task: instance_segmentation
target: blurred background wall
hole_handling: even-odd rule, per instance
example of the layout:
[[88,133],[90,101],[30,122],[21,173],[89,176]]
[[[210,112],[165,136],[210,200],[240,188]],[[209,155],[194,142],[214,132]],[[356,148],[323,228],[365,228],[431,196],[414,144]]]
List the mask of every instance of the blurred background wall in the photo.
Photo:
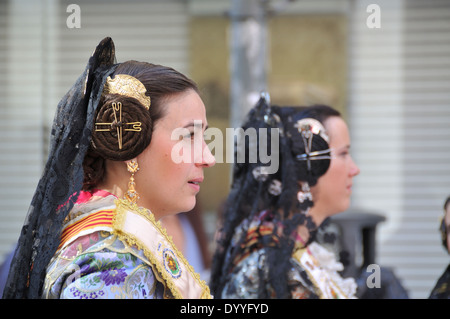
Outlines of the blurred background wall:
[[[393,268],[412,298],[426,298],[449,259],[440,242],[438,226],[444,200],[450,192],[450,1],[444,0],[309,0],[252,0],[264,14],[265,42],[255,44],[265,49],[265,83],[273,104],[290,105],[325,103],[340,109],[349,124],[352,138],[352,153],[362,172],[355,180],[352,209],[379,213],[387,218],[377,229],[377,263]],[[111,36],[115,43],[118,62],[133,59],[169,65],[198,81],[206,105],[209,125],[224,130],[229,127],[233,110],[232,79],[234,70],[230,62],[236,53],[231,49],[236,38],[232,36],[234,0],[178,0],[130,1],[0,0],[0,261],[10,252],[16,240],[47,156],[48,137],[57,103],[81,73],[94,47],[104,36]],[[220,163],[205,172],[206,179],[199,195],[199,201],[209,236],[214,236],[215,219],[222,201],[226,198],[230,183],[231,163]],[[71,4],[76,4],[80,10],[79,28],[71,24]]]

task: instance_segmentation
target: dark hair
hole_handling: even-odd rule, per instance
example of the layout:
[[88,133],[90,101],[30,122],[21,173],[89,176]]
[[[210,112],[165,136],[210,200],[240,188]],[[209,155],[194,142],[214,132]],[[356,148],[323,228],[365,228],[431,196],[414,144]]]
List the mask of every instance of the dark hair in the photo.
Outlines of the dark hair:
[[441,222],[439,226],[439,230],[441,234],[441,238],[442,244],[448,253],[447,235],[448,236],[446,221],[445,222],[447,212],[447,208],[450,203],[450,195],[445,201],[443,206],[444,212]]
[[99,104],[95,122],[114,123],[114,113],[112,109],[112,103],[121,103],[123,107],[123,122],[134,122],[138,121],[142,123],[142,131],[137,134],[133,132],[123,132],[122,140],[122,149],[118,150],[117,134],[113,123],[110,132],[93,132],[91,145],[83,163],[84,175],[83,190],[89,190],[103,180],[105,172],[105,159],[120,161],[128,160],[137,156],[150,144],[153,128],[156,122],[165,115],[164,102],[172,96],[191,89],[198,93],[199,91],[196,83],[184,75],[170,67],[143,62],[133,61],[128,61],[118,65],[112,77],[119,74],[125,74],[133,76],[144,85],[151,100],[151,105],[148,111],[139,101],[131,97],[115,94],[103,94]]
[[447,207],[450,203],[450,196],[448,197],[447,198],[444,203],[444,204],[443,208],[445,212],[447,208]]
[[[313,106],[302,108],[300,112],[296,112],[290,116],[293,118],[284,120],[284,129],[291,137],[287,141],[293,154],[298,155],[305,153],[305,147],[303,139],[299,135],[296,125],[297,121],[306,118],[311,118],[316,120],[323,124],[329,117],[340,117],[341,115],[338,111],[331,107],[326,105],[313,105]],[[307,182],[310,186],[314,186],[317,182],[318,178],[326,172],[330,164],[330,160],[320,160],[314,162],[310,169],[307,169],[307,165],[306,161],[294,161],[297,171],[296,175],[299,180]],[[312,151],[317,150],[323,150],[329,148],[328,142],[323,139],[318,135],[314,135],[312,142]]]
[[[225,204],[221,221],[222,227],[218,233],[217,247],[213,260],[210,287],[214,295],[220,296],[230,273],[234,267],[233,260],[242,252],[247,230],[242,231],[240,237],[236,239],[236,229],[242,225],[244,220],[249,222],[259,213],[265,209],[273,212],[273,224],[276,229],[269,236],[261,236],[260,244],[266,249],[270,284],[274,290],[278,298],[289,298],[290,294],[288,290],[287,273],[290,266],[287,256],[291,256],[294,246],[293,232],[299,225],[304,224],[311,230],[318,228],[311,218],[302,213],[312,206],[314,202],[307,200],[301,203],[297,200],[297,194],[300,189],[299,181],[305,181],[311,186],[316,184],[318,179],[326,172],[330,164],[330,159],[312,161],[311,170],[307,169],[305,161],[296,160],[297,155],[305,154],[305,147],[304,142],[296,125],[297,121],[304,118],[313,118],[322,123],[331,116],[340,116],[339,112],[329,106],[319,105],[308,107],[293,107],[266,106],[262,98],[250,112],[242,128],[255,128],[257,133],[261,127],[271,130],[277,127],[280,131],[279,150],[275,150],[278,154],[279,168],[277,172],[259,180],[254,175],[254,169],[265,165],[259,161],[252,163],[247,157],[244,163],[238,163],[235,157],[232,186]],[[312,142],[312,151],[327,150],[329,145],[320,135],[314,135]],[[275,179],[281,182],[283,191],[277,195],[271,194],[268,189]],[[268,298],[263,281],[260,281],[259,298]],[[250,147],[256,147],[247,141],[245,147],[245,154],[249,153]],[[253,249],[262,248],[256,245]],[[270,132],[266,138],[270,139]],[[271,145],[270,140],[266,145]],[[310,240],[314,237],[312,233]]]

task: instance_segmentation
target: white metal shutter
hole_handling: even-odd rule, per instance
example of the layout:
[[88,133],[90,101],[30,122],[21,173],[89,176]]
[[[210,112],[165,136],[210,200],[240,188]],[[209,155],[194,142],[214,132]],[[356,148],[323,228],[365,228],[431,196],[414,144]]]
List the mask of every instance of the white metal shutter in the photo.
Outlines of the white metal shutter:
[[42,40],[42,8],[39,1],[1,1],[0,7],[0,66],[0,176],[0,256],[11,250],[16,240],[40,175],[43,161],[42,138],[43,134],[42,121],[42,97],[41,93],[43,89],[42,76],[43,71],[42,58],[43,45]]
[[185,2],[180,0],[132,1],[92,1],[84,0],[75,2],[79,5],[81,12],[81,29],[74,28],[70,29],[66,27],[66,20],[70,13],[66,13],[66,9],[73,1],[60,1],[58,41],[58,68],[56,73],[63,77],[60,83],[62,92],[71,85],[84,67],[91,53],[100,40],[107,36],[111,36],[115,43],[117,61],[121,62],[131,59],[161,64],[170,66],[184,73],[188,73],[188,15]]
[[411,290],[416,291],[418,296],[428,297],[433,286],[448,264],[448,255],[441,244],[438,231],[439,217],[442,216],[444,200],[450,195],[450,2],[443,0],[409,0],[405,2],[404,47],[404,59],[403,63],[404,73],[404,100],[403,172],[404,195],[403,193],[404,223],[401,231],[396,234],[397,247],[390,250],[388,245],[385,250],[391,260],[401,268]]
[[106,36],[110,36],[115,41],[117,62],[122,62],[130,59],[168,65],[188,75],[188,13],[186,1],[181,0],[125,1],[94,1],[82,0],[74,2],[80,7],[81,28],[68,28],[66,21],[73,11],[67,12],[67,8],[74,1],[15,0],[0,3],[0,75],[0,163],[0,262],[15,243],[47,156],[49,131],[58,102],[82,72],[96,45]]
[[444,200],[450,193],[450,37],[450,3],[446,1],[426,1],[422,0],[392,1],[376,1],[381,9],[381,29],[367,28],[366,21],[370,13],[366,12],[367,6],[373,1],[356,1],[353,10],[351,51],[350,120],[354,158],[361,168],[361,174],[355,179],[354,206],[382,213],[388,220],[378,228],[377,262],[382,266],[387,266],[393,269],[412,298],[426,298],[449,260],[439,240],[438,225]]

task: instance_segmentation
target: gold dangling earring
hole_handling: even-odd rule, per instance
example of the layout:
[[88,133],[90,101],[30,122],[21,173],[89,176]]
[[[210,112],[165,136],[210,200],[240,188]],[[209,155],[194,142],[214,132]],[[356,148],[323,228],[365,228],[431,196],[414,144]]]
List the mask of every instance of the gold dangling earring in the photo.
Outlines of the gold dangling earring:
[[127,170],[132,174],[128,183],[128,189],[125,195],[125,198],[130,202],[134,204],[136,203],[139,198],[139,196],[136,190],[135,189],[135,184],[134,175],[139,169],[137,161],[134,159],[128,162],[127,163]]

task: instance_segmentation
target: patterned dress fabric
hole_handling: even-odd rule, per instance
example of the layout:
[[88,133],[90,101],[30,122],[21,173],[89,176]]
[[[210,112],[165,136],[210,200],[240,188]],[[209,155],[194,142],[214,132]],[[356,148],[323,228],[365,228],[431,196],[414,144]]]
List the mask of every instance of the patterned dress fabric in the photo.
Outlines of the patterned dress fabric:
[[[57,252],[48,267],[44,287],[43,298],[78,299],[121,299],[126,298],[141,299],[164,298],[164,285],[155,275],[151,266],[141,250],[127,244],[112,233],[111,225],[106,214],[101,214],[106,204],[110,203],[115,197],[107,192],[98,191],[92,194],[85,192],[80,197],[66,220],[66,226],[63,231],[61,247]],[[65,233],[70,235],[64,237]]]
[[[291,267],[287,274],[287,282],[293,299],[354,299],[357,286],[353,278],[342,278],[338,272],[343,270],[343,265],[335,259],[335,255],[315,241],[305,246],[299,237],[294,252],[289,259]],[[267,252],[265,248],[258,244],[261,240],[261,236],[270,235],[273,231],[273,226],[271,222],[271,212],[263,211],[251,221],[244,220],[236,230],[235,238],[239,238],[242,232],[248,233],[244,245],[239,245],[242,252],[234,260],[235,266],[228,275],[227,282],[220,297],[226,299],[258,299],[259,289],[264,289],[269,297],[276,296],[270,283],[267,261]],[[237,242],[232,240],[231,250],[237,246]]]
[[103,190],[94,190],[90,192],[82,192],[70,213],[65,220],[58,249],[47,268],[43,290],[41,297],[51,299],[134,299],[175,298],[211,298],[209,288],[175,246],[166,231],[147,209],[140,208]]

